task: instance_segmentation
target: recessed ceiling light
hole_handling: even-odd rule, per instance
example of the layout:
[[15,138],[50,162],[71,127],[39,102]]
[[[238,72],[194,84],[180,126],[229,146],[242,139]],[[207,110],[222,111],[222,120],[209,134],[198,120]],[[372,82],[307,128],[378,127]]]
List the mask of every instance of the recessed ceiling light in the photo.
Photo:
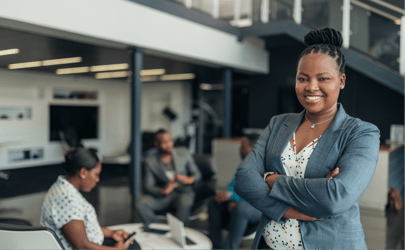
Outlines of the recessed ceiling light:
[[46,66],[57,65],[63,64],[78,63],[82,61],[82,58],[80,57],[73,57],[71,58],[64,58],[60,59],[44,60],[42,62],[42,66]]
[[142,82],[146,82],[157,81],[159,80],[159,77],[157,76],[142,76],[141,79]]
[[17,54],[19,53],[19,49],[15,48],[14,49],[0,50],[0,56],[8,55]]
[[123,64],[115,64],[105,65],[91,66],[90,69],[91,72],[110,71],[117,70],[123,70],[128,68],[130,66],[126,63],[121,63]]
[[166,73],[165,69],[151,69],[147,70],[141,70],[140,73],[141,76],[149,76],[162,75]]
[[110,72],[96,73],[95,76],[96,79],[100,79],[115,78],[120,78],[129,76],[133,73],[130,71],[117,71],[115,72]]
[[195,74],[191,73],[188,73],[184,74],[176,74],[162,75],[160,78],[161,81],[181,80],[190,80],[195,78]]
[[60,75],[63,74],[72,74],[81,73],[85,73],[89,72],[89,67],[77,67],[73,68],[68,68],[58,69],[56,70],[56,74]]
[[9,64],[8,68],[11,69],[17,69],[26,68],[39,67],[43,64],[42,63],[41,61],[35,61],[31,62],[25,62],[21,63]]

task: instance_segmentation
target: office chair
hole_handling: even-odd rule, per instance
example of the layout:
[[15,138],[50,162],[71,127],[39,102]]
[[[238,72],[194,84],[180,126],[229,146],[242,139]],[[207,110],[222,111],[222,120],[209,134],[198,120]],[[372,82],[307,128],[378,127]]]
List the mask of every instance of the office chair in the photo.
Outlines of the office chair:
[[0,248],[3,249],[55,249],[64,250],[64,248],[54,232],[51,229],[43,227],[33,227],[20,225],[16,225],[0,223]]

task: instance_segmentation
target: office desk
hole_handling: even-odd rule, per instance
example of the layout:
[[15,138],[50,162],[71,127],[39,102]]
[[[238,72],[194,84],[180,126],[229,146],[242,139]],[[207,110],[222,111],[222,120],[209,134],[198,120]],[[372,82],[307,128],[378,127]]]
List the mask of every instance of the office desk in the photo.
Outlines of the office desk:
[[[176,242],[172,240],[170,232],[163,234],[148,233],[143,231],[143,223],[136,223],[132,224],[113,225],[107,228],[114,230],[118,229],[122,229],[130,233],[136,231],[135,239],[138,243],[141,249],[179,249],[180,247]],[[207,236],[202,233],[190,228],[185,227],[185,233],[187,237],[191,240],[197,244],[193,245],[188,245],[186,249],[212,249],[212,244],[210,240]],[[153,223],[155,224],[150,224],[150,228],[155,229],[165,230],[169,230],[169,225],[165,224],[157,223]]]

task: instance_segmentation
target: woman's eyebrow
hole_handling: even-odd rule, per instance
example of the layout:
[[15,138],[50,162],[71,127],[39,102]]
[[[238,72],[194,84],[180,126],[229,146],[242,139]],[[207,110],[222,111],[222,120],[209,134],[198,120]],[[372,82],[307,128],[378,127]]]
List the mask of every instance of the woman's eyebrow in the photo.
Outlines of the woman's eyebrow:
[[[318,76],[326,74],[330,75],[330,73],[328,72],[323,72],[316,75]],[[298,75],[300,74],[308,77],[310,75],[304,74],[306,73],[299,72]]]

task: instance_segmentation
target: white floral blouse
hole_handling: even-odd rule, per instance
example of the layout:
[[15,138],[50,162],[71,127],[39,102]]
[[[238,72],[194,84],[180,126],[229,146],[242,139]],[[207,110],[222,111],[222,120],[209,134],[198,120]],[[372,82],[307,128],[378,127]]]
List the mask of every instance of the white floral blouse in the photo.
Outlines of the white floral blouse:
[[[263,238],[268,246],[273,249],[304,249],[301,236],[299,221],[295,219],[290,219],[285,223],[281,224],[277,223],[273,220],[266,225],[262,234]],[[281,156],[282,163],[287,176],[292,176],[296,178],[304,178],[306,167],[309,159],[321,136],[312,141],[297,154],[296,151],[296,147],[295,132],[293,135],[293,149],[290,142],[288,143]]]

